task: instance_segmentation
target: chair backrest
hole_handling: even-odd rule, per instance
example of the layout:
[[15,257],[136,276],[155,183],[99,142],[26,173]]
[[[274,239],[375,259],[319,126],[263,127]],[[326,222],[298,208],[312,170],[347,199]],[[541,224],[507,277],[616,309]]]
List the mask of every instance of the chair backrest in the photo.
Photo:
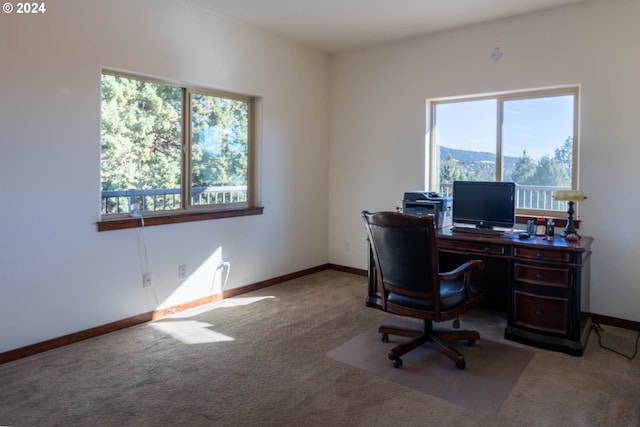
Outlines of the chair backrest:
[[417,217],[394,212],[381,212],[371,213],[365,211],[361,214],[365,221],[379,283],[383,285],[385,293],[389,291],[415,297],[432,298],[439,299],[438,260],[436,238],[433,216]]

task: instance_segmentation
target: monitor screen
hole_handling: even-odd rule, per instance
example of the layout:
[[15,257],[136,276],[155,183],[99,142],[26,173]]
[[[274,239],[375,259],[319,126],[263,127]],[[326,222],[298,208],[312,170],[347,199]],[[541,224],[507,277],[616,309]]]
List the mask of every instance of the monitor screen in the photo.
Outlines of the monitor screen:
[[479,228],[491,228],[495,227],[512,228],[515,223],[515,184],[511,182],[479,181],[453,181],[453,223],[473,224]]

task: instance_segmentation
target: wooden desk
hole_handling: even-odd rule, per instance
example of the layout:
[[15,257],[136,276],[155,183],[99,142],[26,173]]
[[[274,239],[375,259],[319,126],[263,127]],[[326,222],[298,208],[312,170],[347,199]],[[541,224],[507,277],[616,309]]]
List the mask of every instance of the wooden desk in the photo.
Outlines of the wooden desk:
[[[449,229],[439,230],[438,245],[441,271],[447,271],[469,259],[482,259],[485,263],[485,270],[474,275],[474,280],[482,284],[487,295],[485,307],[507,312],[508,320],[505,332],[505,338],[526,344],[579,356],[583,354],[591,327],[589,316],[589,286],[592,237],[582,237],[578,242],[568,242],[557,236],[551,242],[539,237],[519,240],[517,231],[499,236],[492,236],[464,233],[453,233]],[[373,261],[369,261],[369,289],[366,305],[374,307],[379,306],[380,293],[377,288]]]

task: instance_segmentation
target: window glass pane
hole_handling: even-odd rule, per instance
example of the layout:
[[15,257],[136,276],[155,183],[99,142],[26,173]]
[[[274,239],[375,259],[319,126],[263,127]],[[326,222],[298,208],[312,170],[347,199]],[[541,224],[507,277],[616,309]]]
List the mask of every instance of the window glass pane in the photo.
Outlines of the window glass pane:
[[451,182],[455,180],[489,180],[512,181],[518,184],[517,212],[526,215],[552,215],[567,209],[566,202],[554,202],[553,195],[557,190],[575,188],[577,173],[574,169],[573,156],[577,149],[574,134],[577,117],[575,105],[578,94],[577,88],[568,88],[503,94],[487,98],[468,98],[455,101],[448,100],[432,101],[431,148],[434,155],[430,164],[430,188],[446,195],[451,195]]
[[563,210],[565,206],[554,202],[552,195],[559,189],[571,189],[572,179],[573,134],[574,124],[574,96],[569,95],[549,97],[510,100],[504,100],[503,107],[502,142],[503,152],[503,180],[518,183],[518,208],[552,210]]
[[435,119],[433,128],[436,148],[436,156],[434,164],[437,169],[436,180],[436,188],[438,192],[447,195],[451,194],[453,180],[496,180],[496,165],[497,99],[487,99],[461,102],[435,104]]
[[248,166],[249,117],[249,102],[194,93],[191,98],[191,205],[198,205],[243,202],[247,202]]
[[156,211],[180,208],[181,204],[182,138],[182,90],[175,87],[118,76],[102,74],[101,165],[102,214],[128,213],[132,203],[138,203],[141,211]]

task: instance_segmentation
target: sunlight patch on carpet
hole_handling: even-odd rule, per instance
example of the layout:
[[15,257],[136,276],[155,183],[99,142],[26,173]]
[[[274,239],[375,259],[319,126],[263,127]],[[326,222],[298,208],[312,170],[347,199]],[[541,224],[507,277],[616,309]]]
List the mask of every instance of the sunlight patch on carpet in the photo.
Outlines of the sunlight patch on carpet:
[[211,343],[227,341],[233,341],[233,338],[217,332],[211,329],[214,326],[205,322],[189,320],[182,320],[178,321],[162,321],[150,323],[150,326],[164,333],[185,344],[196,344]]

